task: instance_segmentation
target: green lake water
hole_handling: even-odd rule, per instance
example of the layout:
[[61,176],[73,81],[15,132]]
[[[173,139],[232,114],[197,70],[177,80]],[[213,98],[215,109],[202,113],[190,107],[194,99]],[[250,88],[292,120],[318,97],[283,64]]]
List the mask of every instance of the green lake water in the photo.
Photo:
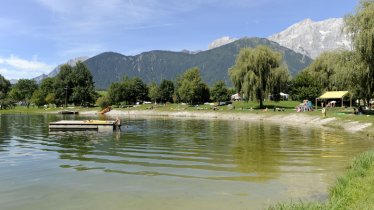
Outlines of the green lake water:
[[[323,200],[327,198],[328,189],[341,174],[346,170],[354,156],[374,147],[374,140],[366,137],[341,131],[319,128],[298,127],[260,122],[185,119],[181,118],[124,118],[121,132],[98,133],[94,132],[48,132],[48,122],[64,119],[57,115],[0,115],[0,209],[12,210],[69,209],[96,209],[185,210],[221,210],[262,209],[279,201],[296,200]],[[65,119],[84,119],[78,116],[65,117]]]

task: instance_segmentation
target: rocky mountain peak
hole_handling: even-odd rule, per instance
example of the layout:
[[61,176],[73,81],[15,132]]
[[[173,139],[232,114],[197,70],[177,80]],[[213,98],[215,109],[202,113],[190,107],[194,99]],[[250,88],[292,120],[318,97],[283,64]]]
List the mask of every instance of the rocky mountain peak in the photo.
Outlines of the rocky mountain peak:
[[[63,64],[60,64],[47,75],[45,74],[43,74],[37,77],[33,78],[37,83],[40,83],[43,79],[48,77],[52,77],[56,76],[59,72],[61,67]],[[86,56],[80,56],[82,57],[78,57],[71,59],[64,63],[65,64],[67,64],[71,66],[75,66],[78,61],[83,62],[88,59],[90,58]]]
[[213,41],[213,42],[209,44],[208,48],[209,50],[212,49],[228,44],[237,40],[236,38],[230,38],[229,36],[225,36],[220,38],[219,38]]
[[349,36],[343,32],[344,20],[341,18],[332,18],[322,21],[315,22],[310,19],[306,19],[288,27],[288,28],[281,32],[273,35],[267,38],[278,43],[297,52],[305,54],[313,58],[315,58],[323,52],[338,49],[342,49],[351,50],[351,41]]

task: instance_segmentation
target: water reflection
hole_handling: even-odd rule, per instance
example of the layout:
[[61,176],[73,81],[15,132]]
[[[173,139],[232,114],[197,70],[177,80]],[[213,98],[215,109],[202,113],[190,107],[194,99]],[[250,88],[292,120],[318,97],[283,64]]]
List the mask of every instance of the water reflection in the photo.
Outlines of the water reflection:
[[314,171],[329,170],[337,164],[329,162],[326,164],[323,158],[342,157],[336,145],[345,141],[343,137],[327,131],[308,128],[296,128],[260,122],[225,121],[205,120],[132,119],[122,119],[130,125],[118,132],[108,133],[87,132],[83,133],[69,133],[63,132],[58,135],[50,135],[50,140],[58,144],[57,151],[63,160],[74,160],[72,164],[64,163],[61,167],[82,170],[101,170],[108,173],[139,174],[141,175],[183,177],[203,179],[260,182],[277,179],[283,173],[298,171],[308,173]]
[[[240,205],[250,206],[251,202],[258,202],[255,206],[259,207],[269,199],[273,202],[281,199],[307,197],[323,199],[327,192],[327,187],[349,164],[351,158],[360,152],[374,146],[374,142],[360,136],[323,129],[298,127],[258,122],[180,119],[156,118],[125,118],[120,120],[126,125],[119,132],[101,133],[95,131],[85,132],[48,132],[48,123],[66,117],[53,115],[0,115],[0,178],[2,176],[0,194],[0,207],[4,202],[15,203],[17,198],[36,188],[48,189],[46,193],[53,191],[63,191],[60,196],[70,195],[71,191],[84,189],[90,192],[100,192],[103,188],[114,195],[133,194],[140,202],[160,195],[177,200],[182,207],[186,203],[175,198],[198,194],[200,196],[189,198],[194,201],[209,194],[203,205],[199,205],[194,209],[226,209],[222,202],[226,201],[234,209]],[[72,119],[80,119],[84,117],[73,115]],[[68,184],[69,188],[65,188],[58,183]],[[124,180],[128,180],[125,186],[121,184]],[[139,203],[133,207],[139,209]],[[150,206],[142,206],[146,209]]]

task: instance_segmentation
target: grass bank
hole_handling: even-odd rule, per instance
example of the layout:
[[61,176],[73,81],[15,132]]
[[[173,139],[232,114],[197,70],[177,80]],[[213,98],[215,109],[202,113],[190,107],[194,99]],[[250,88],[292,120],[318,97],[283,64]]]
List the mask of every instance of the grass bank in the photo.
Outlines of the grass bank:
[[268,210],[333,210],[356,209],[365,210],[374,209],[374,151],[368,151],[356,157],[348,171],[343,176],[339,178],[334,186],[330,190],[329,199],[326,203],[314,202],[299,202],[279,203],[268,208]]
[[[374,135],[374,125],[373,127],[374,117],[373,113],[369,113],[366,115],[353,115],[353,108],[343,108],[339,107],[329,108],[327,111],[327,119],[323,120],[321,110],[300,113],[296,113],[295,108],[301,102],[293,101],[285,101],[275,102],[269,101],[265,103],[267,110],[263,109],[259,109],[259,104],[256,102],[235,102],[231,105],[227,106],[216,106],[217,110],[213,110],[214,105],[204,104],[206,105],[191,106],[184,104],[173,104],[161,105],[147,104],[132,106],[128,106],[124,108],[120,108],[114,107],[114,110],[119,111],[127,112],[131,111],[139,115],[150,115],[177,116],[179,112],[188,113],[184,116],[194,116],[199,115],[202,117],[210,117],[226,119],[230,114],[237,119],[240,117],[240,119],[246,118],[256,120],[268,120],[276,122],[283,120],[294,121],[295,123],[321,126],[326,126],[339,129],[344,129],[351,132],[364,131],[371,136]],[[0,114],[37,114],[56,113],[59,111],[67,109],[78,111],[81,113],[87,112],[91,113],[96,113],[100,110],[98,107],[90,108],[71,107],[65,108],[50,108],[46,109],[34,107],[27,108],[18,105],[15,109],[0,110]]]
[[198,115],[202,117],[208,117],[212,116],[215,118],[227,118],[227,115],[231,115],[237,119],[240,117],[240,119],[267,120],[277,122],[284,120],[290,123],[313,125],[330,127],[336,129],[343,129],[350,132],[363,131],[367,134],[374,135],[374,128],[373,124],[374,120],[374,115],[369,113],[364,115],[353,115],[353,108],[344,108],[340,107],[328,108],[327,113],[327,119],[323,119],[321,109],[314,111],[298,113],[295,111],[295,107],[300,104],[300,102],[290,101],[281,101],[279,102],[266,102],[265,105],[268,109],[259,109],[259,104],[255,102],[235,102],[229,106],[218,106],[216,110],[211,109],[215,106],[209,105],[190,106],[183,104],[175,104],[159,105],[145,104],[139,106],[115,109],[116,110],[128,112],[137,115],[152,115],[177,116],[178,112],[183,112],[180,116],[189,116],[194,117]]
[[74,107],[62,108],[63,107],[55,108],[57,107],[51,108],[40,108],[31,106],[28,108],[25,106],[17,106],[13,109],[6,109],[0,110],[0,114],[41,114],[56,113],[63,110],[85,111],[99,111],[99,109],[98,107],[90,108]]

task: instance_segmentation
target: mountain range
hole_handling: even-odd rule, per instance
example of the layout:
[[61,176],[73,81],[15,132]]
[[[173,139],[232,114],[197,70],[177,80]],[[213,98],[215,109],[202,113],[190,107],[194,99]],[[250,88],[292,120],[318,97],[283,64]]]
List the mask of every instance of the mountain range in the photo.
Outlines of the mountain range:
[[202,79],[210,85],[219,80],[223,80],[226,84],[230,85],[231,81],[228,75],[228,70],[235,62],[236,57],[241,49],[245,47],[253,48],[259,45],[265,45],[283,54],[284,61],[293,75],[310,64],[312,59],[302,54],[293,51],[276,43],[264,38],[243,38],[225,45],[208,50],[200,52],[194,54],[182,52],[160,51],[159,50],[146,52],[133,56],[127,56],[113,52],[106,52],[88,59],[84,62],[92,73],[95,83],[96,88],[101,89],[106,89],[113,82],[120,81],[124,76],[133,77],[140,77],[144,82],[149,83],[153,81],[158,82],[164,79],[173,80],[183,73],[186,70],[193,67],[198,67],[201,72]]
[[[311,58],[315,58],[323,52],[338,49],[350,49],[351,44],[350,37],[343,32],[344,22],[342,18],[333,18],[322,21],[315,22],[310,19],[304,20],[293,25],[281,32],[266,38],[244,38],[240,39],[232,38],[226,36],[213,41],[205,51],[192,51],[184,50],[180,52],[176,52],[157,50],[143,53],[133,56],[128,56],[113,52],[105,52],[90,58],[86,57],[81,57],[70,60],[67,63],[74,66],[77,61],[84,61],[93,75],[96,87],[100,89],[106,89],[112,82],[119,81],[125,76],[132,77],[139,77],[148,84],[153,81],[159,82],[163,79],[173,80],[189,68],[196,67],[200,67],[202,78],[210,85],[218,80],[224,80],[229,86],[231,83],[228,74],[228,69],[233,65],[238,54],[241,48],[246,47],[255,47],[259,45],[266,45],[283,54],[284,61],[293,76],[312,62]],[[42,75],[33,79],[39,82],[44,78],[56,76],[61,66],[60,65],[47,75]]]
[[[49,77],[53,77],[57,75],[59,73],[60,69],[63,64],[61,64],[60,64],[49,73],[46,75],[47,74],[43,74],[37,77],[33,78],[33,80],[34,80],[38,83],[45,78]],[[75,66],[78,61],[79,61],[83,62],[89,58],[90,57],[83,56],[81,57],[74,58],[69,60],[65,63],[64,64],[67,64],[71,66]]]
[[268,39],[278,43],[295,51],[309,56],[314,59],[320,55],[323,52],[339,49],[347,50],[351,50],[351,43],[349,35],[345,34],[343,29],[344,27],[344,20],[341,18],[332,18],[326,20],[315,22],[310,19],[306,19],[291,26],[281,32],[268,37]]

